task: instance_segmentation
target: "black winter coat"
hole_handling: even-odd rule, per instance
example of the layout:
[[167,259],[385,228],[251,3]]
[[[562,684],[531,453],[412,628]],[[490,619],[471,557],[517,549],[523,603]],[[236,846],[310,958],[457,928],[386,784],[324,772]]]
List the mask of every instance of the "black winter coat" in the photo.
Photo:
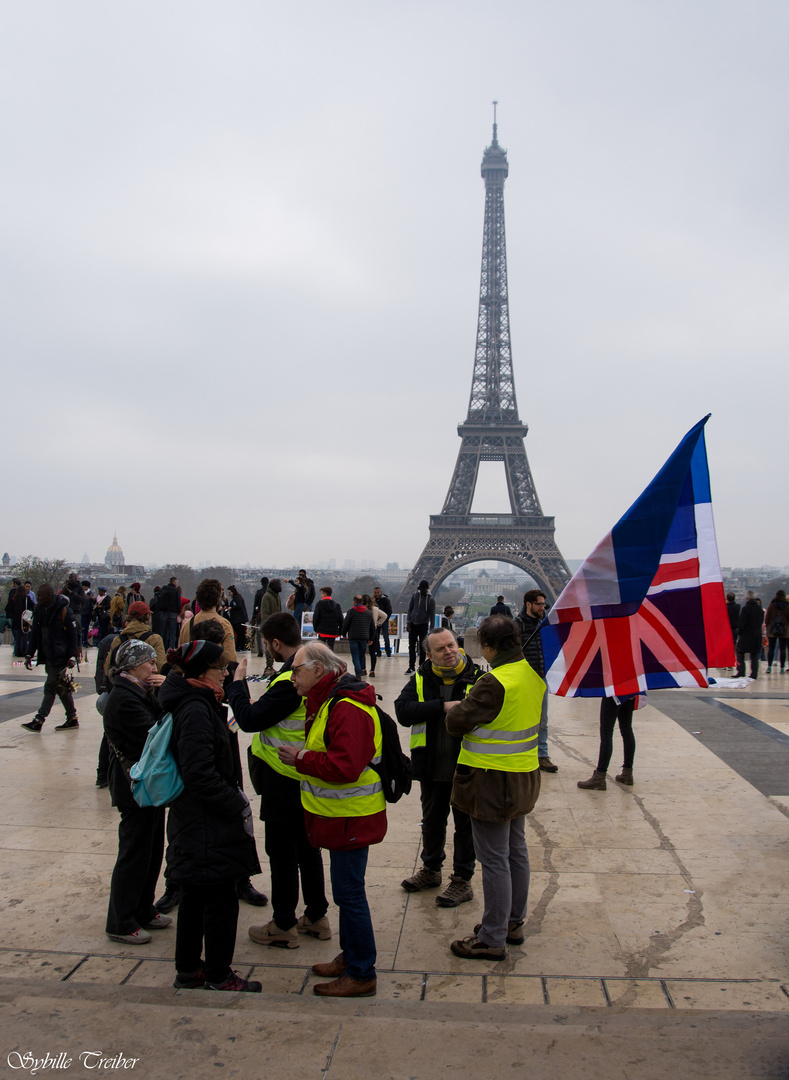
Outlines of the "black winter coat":
[[346,614],[342,626],[342,636],[355,640],[373,641],[376,636],[375,622],[372,615],[365,607],[362,611],[353,606]]
[[231,625],[235,627],[244,624],[248,622],[248,615],[246,605],[244,600],[240,593],[237,593],[230,602],[228,617]]
[[76,658],[80,650],[77,626],[67,597],[61,594],[53,598],[52,604],[47,607],[39,602],[34,610],[32,627],[26,652],[30,657],[37,652],[37,666],[47,662],[65,665],[69,658]]
[[755,599],[748,599],[740,611],[738,627],[737,651],[744,653],[760,652],[762,644],[762,628],[764,616],[764,611]]
[[171,672],[158,692],[161,710],[173,713],[173,732],[172,747],[185,787],[184,792],[170,807],[167,825],[168,846],[166,875],[178,882],[211,883],[246,878],[259,871],[254,842],[243,829],[242,814],[246,804],[237,782],[236,764],[223,709],[210,689],[193,688],[180,673]]
[[159,593],[158,608],[159,613],[164,614],[180,613],[181,607],[181,589],[173,584],[169,583],[162,587]]
[[329,597],[320,600],[315,606],[313,617],[313,629],[318,635],[337,636],[341,633],[343,618],[343,613],[339,604]]
[[[441,696],[440,681],[433,671],[431,662],[427,661],[420,669],[423,680],[424,702],[419,702],[416,685],[416,676],[412,676],[395,702],[395,711],[398,723],[402,726],[409,728],[416,724],[426,723],[426,746],[410,750],[414,777],[418,781],[438,779],[451,780],[461,746],[461,739],[450,735],[446,732],[444,702]],[[469,687],[482,677],[483,671],[470,658],[466,658],[466,667],[454,682],[450,700],[463,700]]]
[[119,675],[115,682],[106,702],[103,718],[104,730],[111,746],[108,782],[113,804],[123,813],[138,808],[132,796],[129,781],[113,749],[117,751],[130,762],[137,762],[141,757],[148,733],[161,714],[153,691],[147,691],[130,680]]
[[522,646],[524,657],[533,669],[544,679],[545,669],[541,635],[534,632],[542,620],[528,615],[524,606],[515,622],[521,631]]

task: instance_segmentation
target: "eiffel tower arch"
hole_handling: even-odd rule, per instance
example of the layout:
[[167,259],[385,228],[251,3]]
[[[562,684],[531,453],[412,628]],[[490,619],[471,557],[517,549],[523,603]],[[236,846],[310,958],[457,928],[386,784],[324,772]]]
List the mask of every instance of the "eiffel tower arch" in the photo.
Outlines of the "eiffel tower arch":
[[[485,209],[478,322],[473,376],[467,418],[457,429],[462,442],[442,513],[430,516],[429,539],[397,600],[403,611],[419,581],[426,578],[434,592],[450,573],[472,562],[495,560],[509,563],[527,572],[545,592],[549,602],[554,602],[571,575],[554,539],[554,518],[543,515],[523,442],[529,428],[519,419],[514,382],[510,339],[503,186],[509,172],[506,152],[498,143],[494,102],[493,140],[483,154],[481,173],[485,183]],[[471,512],[480,466],[483,461],[503,462],[510,504],[510,514],[480,514]]]

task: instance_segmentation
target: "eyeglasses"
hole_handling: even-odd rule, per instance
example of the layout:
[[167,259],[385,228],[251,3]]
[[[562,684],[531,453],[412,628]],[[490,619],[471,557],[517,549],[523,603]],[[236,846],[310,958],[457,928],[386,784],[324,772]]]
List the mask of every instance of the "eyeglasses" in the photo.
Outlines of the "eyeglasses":
[[294,674],[305,668],[310,670],[313,666],[313,663],[305,662],[304,664],[292,666],[291,670]]

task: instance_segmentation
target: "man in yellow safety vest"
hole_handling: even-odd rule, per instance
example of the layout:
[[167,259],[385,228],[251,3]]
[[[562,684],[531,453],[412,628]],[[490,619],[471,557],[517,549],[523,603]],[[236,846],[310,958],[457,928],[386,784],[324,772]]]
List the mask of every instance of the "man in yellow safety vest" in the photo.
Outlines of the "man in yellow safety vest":
[[484,901],[483,921],[474,927],[474,934],[451,943],[451,951],[459,957],[492,960],[505,959],[507,944],[522,944],[530,874],[525,832],[525,815],[533,809],[541,789],[537,742],[545,683],[523,657],[519,629],[513,620],[500,614],[483,619],[478,631],[481,653],[492,669],[477,682],[463,701],[452,703],[446,718],[447,731],[463,739],[453,784],[452,805],[470,815],[476,856],[481,866]]
[[301,796],[308,839],[315,846],[329,849],[333,899],[339,908],[340,953],[332,963],[313,965],[313,973],[333,980],[313,987],[318,996],[339,997],[373,996],[376,992],[376,946],[365,886],[365,877],[369,845],[383,841],[387,826],[384,794],[380,776],[372,766],[380,760],[382,752],[381,724],[375,708],[375,688],[346,672],[345,664],[323,644],[302,645],[292,661],[293,684],[300,695],[306,699],[306,741],[303,749],[280,745],[278,752],[282,762],[295,768],[301,777]]
[[[422,868],[402,881],[402,888],[410,893],[441,886],[447,829],[454,773],[462,741],[447,733],[445,719],[454,702],[463,700],[483,673],[474,661],[462,653],[452,629],[434,628],[425,639],[427,660],[410,679],[395,702],[395,712],[399,724],[410,729],[410,749],[414,778],[419,781],[422,810]],[[476,866],[470,817],[455,807],[452,812],[454,824],[452,874],[445,890],[436,896],[436,904],[443,907],[455,907],[474,898],[471,881]]]
[[[293,767],[281,761],[277,750],[282,746],[303,749],[305,736],[305,706],[293,683],[291,671],[293,658],[301,646],[299,626],[290,612],[279,612],[268,617],[260,628],[267,652],[282,666],[262,696],[255,702],[251,702],[246,679],[246,658],[240,662],[228,691],[228,700],[241,730],[255,733],[250,749],[250,775],[256,791],[261,796],[260,817],[265,823],[265,843],[271,874],[272,920],[262,925],[250,926],[248,933],[253,942],[266,946],[294,949],[300,945],[300,934],[327,941],[332,935],[326,913],[328,909],[321,852],[311,845],[306,834],[300,791],[300,776]],[[306,910],[299,918],[296,913],[300,882]]]

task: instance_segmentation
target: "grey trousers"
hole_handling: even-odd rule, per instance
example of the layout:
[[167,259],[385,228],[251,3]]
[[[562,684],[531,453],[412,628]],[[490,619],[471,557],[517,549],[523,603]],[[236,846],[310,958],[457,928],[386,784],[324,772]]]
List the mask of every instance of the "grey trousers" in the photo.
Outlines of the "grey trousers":
[[530,869],[528,851],[525,839],[525,814],[506,822],[490,822],[471,819],[475,853],[481,867],[484,903],[484,911],[478,938],[489,947],[505,947],[509,922],[521,923],[525,920],[530,878]]

